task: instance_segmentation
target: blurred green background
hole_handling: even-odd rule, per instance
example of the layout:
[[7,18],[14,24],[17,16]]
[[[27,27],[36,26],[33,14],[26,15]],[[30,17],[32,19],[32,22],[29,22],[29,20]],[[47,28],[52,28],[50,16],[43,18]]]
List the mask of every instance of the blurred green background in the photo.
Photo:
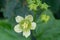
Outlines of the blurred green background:
[[[38,18],[40,16],[41,12],[40,12],[41,10],[38,11],[36,15],[36,23],[37,23],[37,27],[36,30],[33,32],[33,35],[31,39],[31,36],[27,38],[23,37],[23,35],[21,35],[22,33],[19,34],[15,32],[14,29],[15,24],[17,23],[15,22],[15,18],[17,15],[23,16],[24,17],[24,16],[30,14],[34,16],[34,15],[32,11],[29,11],[29,9],[27,8],[27,5],[26,5],[27,3],[26,3],[26,0],[0,0],[0,40],[60,40],[60,0],[42,0],[43,2],[46,2],[48,5],[50,5],[49,10],[47,10],[41,13],[45,13],[50,16],[50,19],[47,24],[46,23],[41,23],[40,19]],[[35,36],[33,37],[33,36]],[[34,38],[34,37],[36,37]],[[35,38],[36,38],[36,39]]]

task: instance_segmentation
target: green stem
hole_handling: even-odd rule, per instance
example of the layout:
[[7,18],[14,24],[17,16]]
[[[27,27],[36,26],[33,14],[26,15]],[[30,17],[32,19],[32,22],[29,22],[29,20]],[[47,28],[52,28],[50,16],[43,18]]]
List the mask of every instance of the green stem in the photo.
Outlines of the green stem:
[[31,31],[31,40],[36,40],[36,37],[33,35],[33,31]]
[[[33,32],[35,31],[31,31],[31,40],[36,40],[36,37],[35,37]],[[36,21],[36,11],[34,11],[34,21]]]
[[36,21],[36,11],[34,11],[34,21]]

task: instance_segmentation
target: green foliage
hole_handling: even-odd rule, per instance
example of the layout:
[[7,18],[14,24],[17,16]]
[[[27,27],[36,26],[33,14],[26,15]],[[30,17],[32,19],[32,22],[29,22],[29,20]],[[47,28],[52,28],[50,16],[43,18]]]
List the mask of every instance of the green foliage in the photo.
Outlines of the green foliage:
[[11,24],[7,21],[9,20],[0,20],[0,28],[4,28],[10,30],[11,30]]
[[44,11],[43,14],[45,14],[45,13],[50,16],[50,20],[46,23],[40,21],[40,19],[38,19],[37,24],[36,32],[35,37],[36,35],[37,40],[60,40],[59,37],[60,37],[59,32],[60,34],[60,27],[59,23],[60,21],[56,21],[53,16],[51,12],[52,11],[46,10],[48,11]]
[[58,14],[56,13],[60,11],[60,0],[43,0],[41,1],[45,2],[50,5],[50,9],[51,9],[53,13]]
[[26,38],[21,35],[21,32],[20,34],[16,34],[13,29],[12,25],[10,24],[8,20],[0,20],[0,40],[32,40],[30,38]]
[[[53,10],[53,12],[55,13],[55,12],[58,12],[60,6],[59,2],[60,3],[60,0],[57,1],[56,3],[56,0],[47,0],[47,3],[43,2],[44,0],[41,1],[41,0],[33,0],[33,1],[32,0],[8,0],[8,1],[6,0],[6,1],[2,0],[0,1],[0,7],[2,7],[3,8],[3,5],[5,8],[4,8],[3,13],[5,18],[7,18],[7,20],[4,19],[4,20],[0,20],[0,40],[32,40],[32,38],[34,39],[35,36],[35,39],[37,39],[37,40],[60,40],[60,20],[57,20],[53,17],[53,13],[50,10],[48,10],[49,5],[47,5],[47,3],[50,4],[50,8],[51,8],[51,10]],[[37,27],[36,27],[36,30],[33,31],[32,33],[33,33],[32,38],[31,38],[31,36],[27,38],[23,37],[23,35],[21,35],[21,33],[18,34],[14,32],[14,27],[16,23],[15,23],[15,18],[17,15],[23,16],[24,17],[24,16],[30,14],[34,16],[34,21],[37,23]],[[47,21],[47,23],[44,22],[44,21],[41,21],[41,18],[40,17],[41,15],[40,14],[46,14],[46,15],[50,16],[49,20]],[[30,11],[29,8],[31,9]],[[41,9],[43,9],[42,11]],[[39,12],[39,15],[38,12]],[[37,18],[36,18],[37,15]],[[33,12],[33,11],[35,11]],[[34,14],[34,13],[36,13]],[[26,1],[27,1],[27,2]],[[56,4],[56,5],[55,4]],[[37,10],[38,9],[38,10]],[[40,10],[39,9],[40,9]],[[32,10],[33,10],[33,11]],[[36,10],[37,10],[37,11]],[[39,11],[38,10],[39,10]],[[14,22],[14,23],[13,23]]]

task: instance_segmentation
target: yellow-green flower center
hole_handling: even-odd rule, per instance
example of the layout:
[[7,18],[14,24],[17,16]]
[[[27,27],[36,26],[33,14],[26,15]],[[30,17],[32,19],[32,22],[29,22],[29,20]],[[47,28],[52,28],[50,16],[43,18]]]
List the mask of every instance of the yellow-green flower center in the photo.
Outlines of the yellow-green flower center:
[[25,30],[28,26],[28,25],[29,24],[25,23],[22,25]]
[[30,30],[31,26],[31,21],[24,19],[26,20],[22,20],[20,23],[20,28],[24,31]]

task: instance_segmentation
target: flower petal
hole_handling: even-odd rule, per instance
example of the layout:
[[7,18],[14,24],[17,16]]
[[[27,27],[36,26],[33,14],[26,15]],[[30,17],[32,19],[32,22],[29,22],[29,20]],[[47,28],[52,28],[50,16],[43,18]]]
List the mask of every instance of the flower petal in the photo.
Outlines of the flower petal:
[[27,39],[28,35],[29,37],[31,33],[30,34],[30,29],[29,31],[24,31],[23,33],[23,37],[24,35]]
[[31,30],[34,30],[36,27],[36,23],[34,22],[32,22],[32,25]]
[[14,28],[15,32],[19,33],[22,32],[22,29],[21,29],[19,24],[17,24]]
[[24,18],[20,16],[18,16],[15,18],[17,23],[21,22]]
[[24,18],[27,19],[31,21],[33,21],[33,16],[31,15],[29,15]]

